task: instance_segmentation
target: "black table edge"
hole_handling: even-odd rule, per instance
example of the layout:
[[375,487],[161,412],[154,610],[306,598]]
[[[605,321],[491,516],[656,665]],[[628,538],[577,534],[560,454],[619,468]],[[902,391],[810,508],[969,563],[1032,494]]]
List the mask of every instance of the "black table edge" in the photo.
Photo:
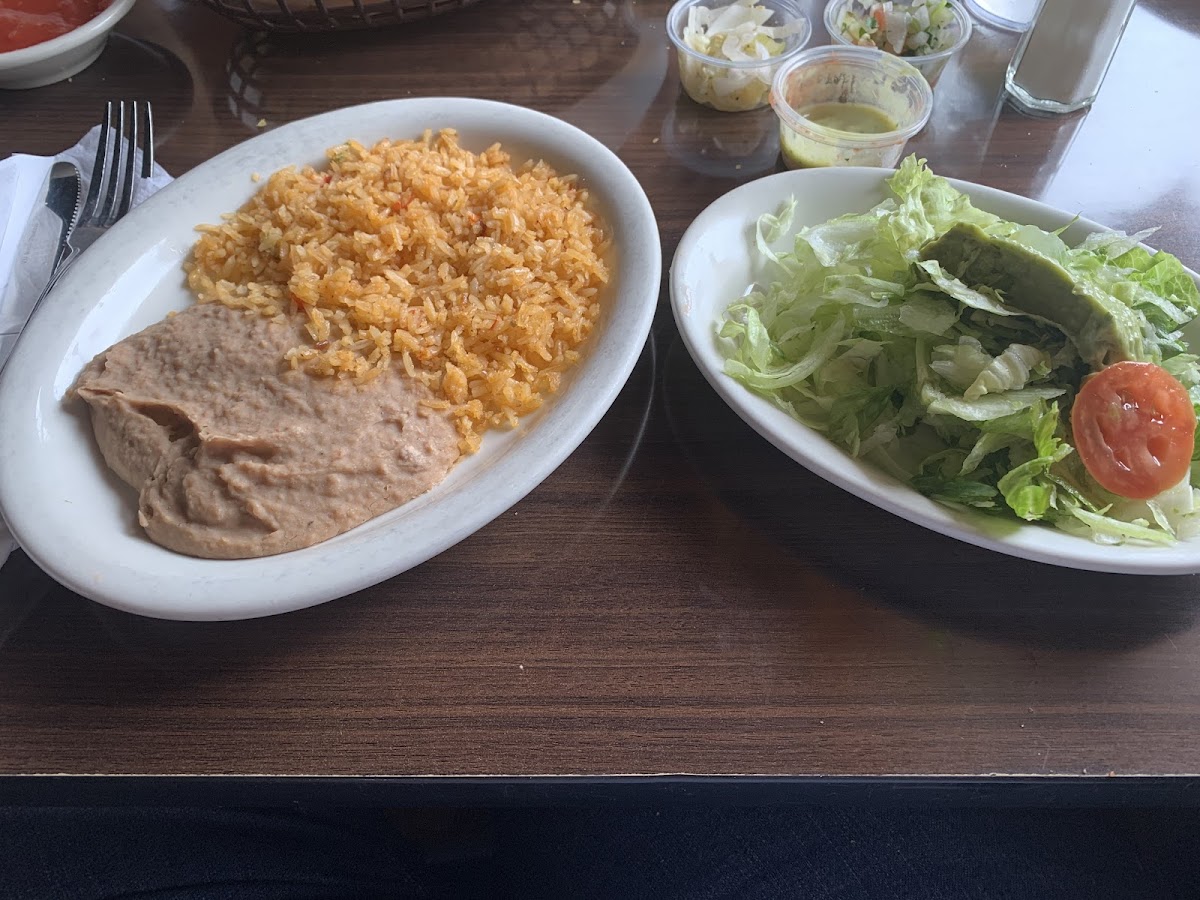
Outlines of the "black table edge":
[[1190,807],[1200,805],[1200,776],[999,776],[943,777],[917,776],[845,777],[721,775],[299,777],[266,776],[0,775],[0,806],[239,806],[276,807],[306,805],[377,807],[484,807],[598,805],[624,806],[678,804],[757,806],[788,804],[819,805],[1005,807]]

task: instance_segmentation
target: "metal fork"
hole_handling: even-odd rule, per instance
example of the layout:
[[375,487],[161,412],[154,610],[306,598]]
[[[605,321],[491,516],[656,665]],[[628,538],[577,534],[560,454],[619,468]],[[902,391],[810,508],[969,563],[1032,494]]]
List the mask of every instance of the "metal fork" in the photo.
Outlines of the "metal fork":
[[99,138],[88,193],[78,220],[68,236],[68,250],[56,275],[61,274],[73,260],[130,210],[137,185],[152,176],[154,163],[153,152],[153,124],[151,104],[147,101],[134,101],[107,102]]

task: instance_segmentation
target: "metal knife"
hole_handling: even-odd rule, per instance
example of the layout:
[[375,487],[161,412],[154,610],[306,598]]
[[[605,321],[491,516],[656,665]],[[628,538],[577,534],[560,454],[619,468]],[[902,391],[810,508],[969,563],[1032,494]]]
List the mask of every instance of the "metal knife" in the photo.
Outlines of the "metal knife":
[[42,194],[23,232],[15,260],[15,269],[7,283],[0,286],[0,369],[29,317],[53,284],[67,255],[67,239],[78,217],[80,206],[81,179],[78,168],[70,162],[55,162],[52,167]]
[[81,203],[81,176],[79,170],[72,162],[56,162],[51,170],[47,191],[45,206],[61,223],[57,240],[57,245],[49,280],[37,302],[48,292],[61,272],[61,266],[69,251],[68,239],[78,219]]

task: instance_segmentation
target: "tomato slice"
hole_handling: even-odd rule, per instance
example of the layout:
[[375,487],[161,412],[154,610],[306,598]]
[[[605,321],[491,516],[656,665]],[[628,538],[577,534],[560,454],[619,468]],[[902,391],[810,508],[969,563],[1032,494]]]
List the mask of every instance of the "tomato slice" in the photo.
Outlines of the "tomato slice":
[[1075,448],[1088,471],[1101,486],[1114,494],[1133,499],[1148,499],[1180,482],[1189,470],[1194,444],[1197,417],[1187,390],[1171,374],[1153,363],[1122,362],[1109,366],[1085,380],[1070,412]]

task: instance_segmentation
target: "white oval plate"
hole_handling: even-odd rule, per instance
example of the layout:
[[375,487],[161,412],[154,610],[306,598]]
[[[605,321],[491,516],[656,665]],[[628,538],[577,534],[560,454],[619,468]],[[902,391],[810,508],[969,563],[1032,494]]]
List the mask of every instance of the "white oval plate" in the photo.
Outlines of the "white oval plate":
[[[715,329],[723,310],[762,277],[770,278],[753,249],[753,229],[760,214],[775,211],[787,196],[798,199],[793,231],[847,213],[864,212],[889,196],[885,182],[892,171],[867,168],[828,168],[784,172],[743,185],[713,202],[689,227],[677,249],[669,277],[674,316],[687,348],[708,381],[729,406],[767,440],[811,471],[872,504],[934,531],[988,549],[1031,560],[1087,570],[1136,574],[1187,574],[1200,572],[1200,538],[1167,547],[1106,546],[1041,525],[1004,523],[980,513],[961,512],[936,503],[874,467],[855,460],[831,442],[725,375]],[[1072,245],[1103,226],[1035,201],[988,187],[950,180],[978,206],[1006,219],[1052,229],[1074,222],[1063,236]],[[1200,334],[1188,335],[1193,344]]]
[[[661,252],[655,216],[642,188],[624,164],[598,141],[561,120],[522,107],[465,98],[423,98],[367,104],[297,121],[244,142],[187,173],[124,218],[70,268],[26,328],[0,380],[0,509],[20,544],[39,566],[75,592],[116,608],[164,619],[229,620],[287,612],[343,596],[409,569],[462,540],[516,503],[552,472],[588,435],[623,387],[645,344],[660,290]],[[579,174],[614,234],[614,276],[603,317],[562,390],[514,431],[488,433],[479,453],[459,461],[444,482],[422,497],[339,536],[300,551],[254,560],[202,560],[175,553],[149,542],[136,523],[136,495],[110,475],[95,446],[85,411],[63,399],[83,365],[106,347],[193,302],[180,267],[195,238],[194,227],[238,208],[256,189],[251,173],[266,175],[288,164],[323,163],[325,149],[351,138],[368,145],[385,137],[410,138],[445,127],[457,128],[463,146],[477,152],[499,140],[518,163],[541,157],[561,171]]]

